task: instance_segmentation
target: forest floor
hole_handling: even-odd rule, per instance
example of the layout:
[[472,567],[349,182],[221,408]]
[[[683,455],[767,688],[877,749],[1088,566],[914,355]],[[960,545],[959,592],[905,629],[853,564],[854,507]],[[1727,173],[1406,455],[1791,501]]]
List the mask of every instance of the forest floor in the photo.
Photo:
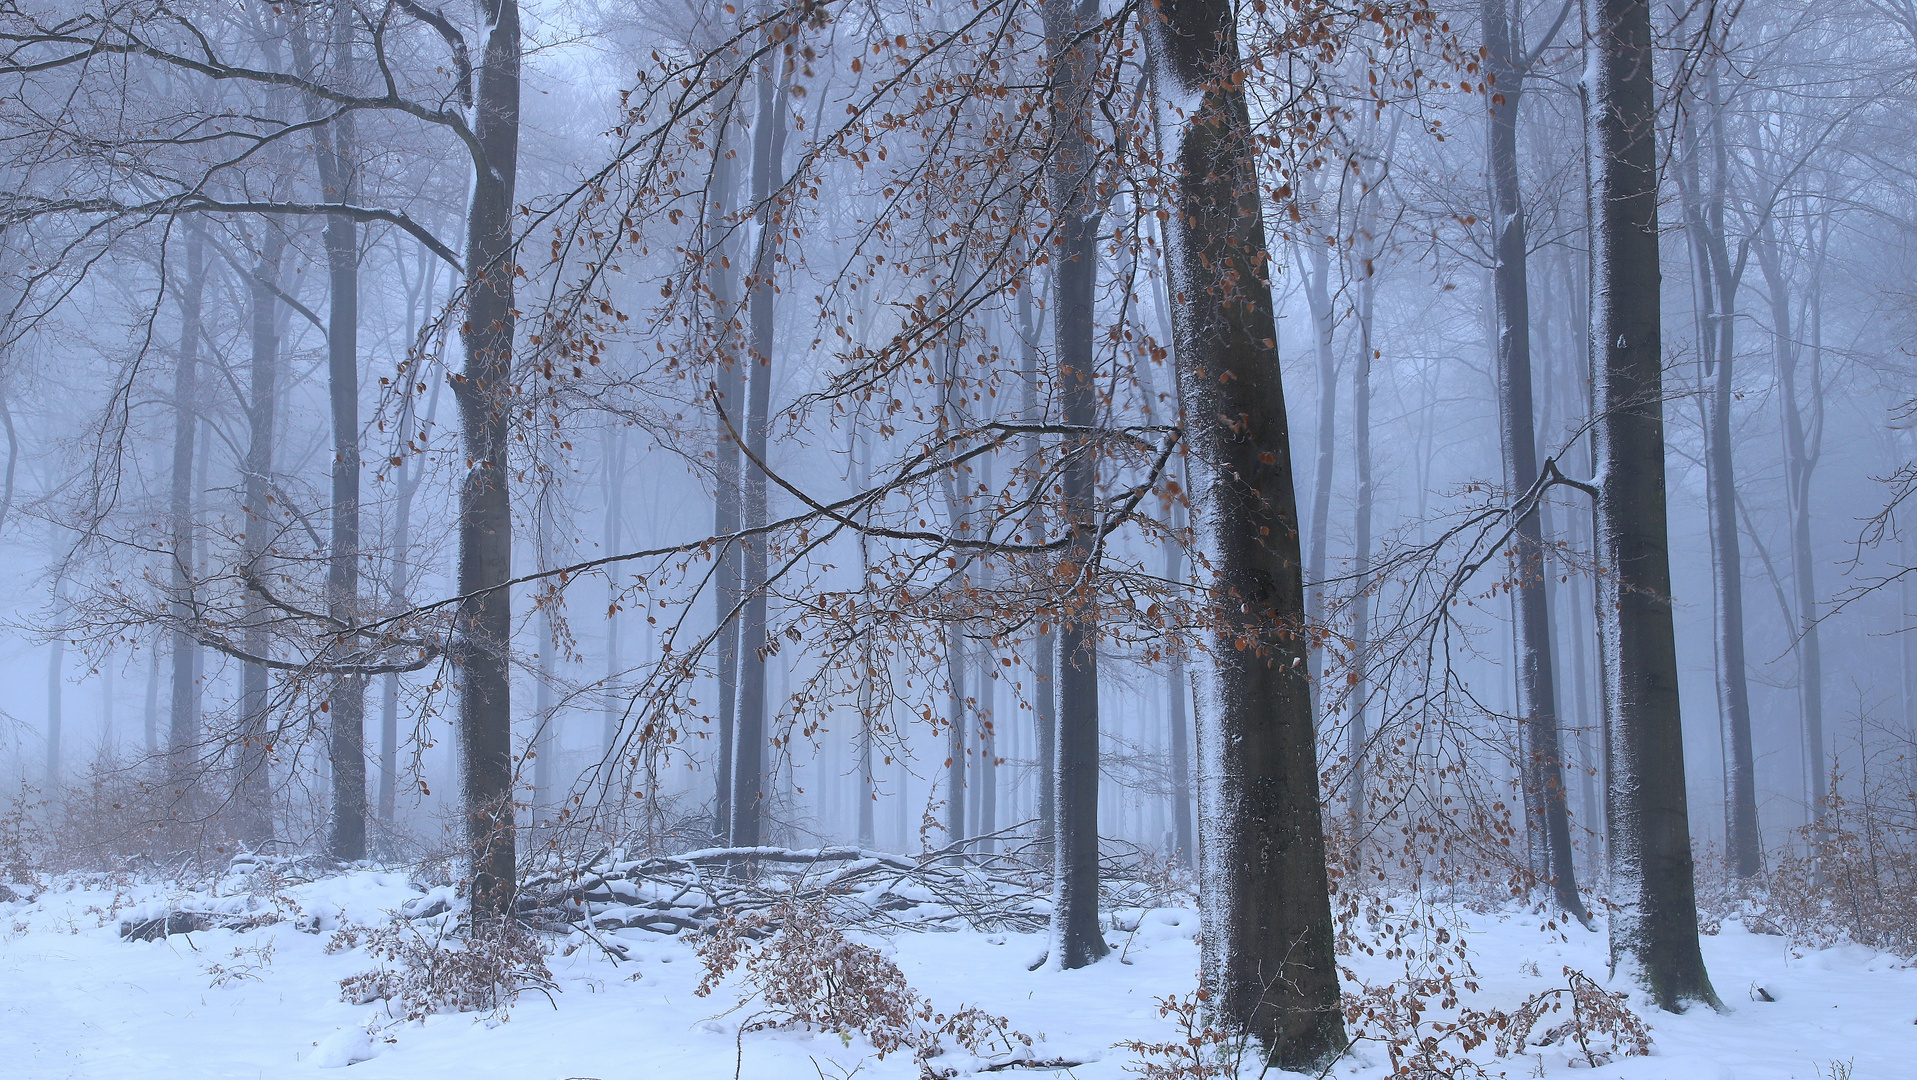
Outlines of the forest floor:
[[[139,943],[119,938],[122,920],[160,911],[178,895],[156,885],[52,883],[37,899],[0,903],[0,1075],[16,1078],[200,1078],[293,1076],[358,1060],[347,1075],[370,1078],[600,1078],[807,1080],[912,1078],[918,1072],[907,1052],[879,1060],[861,1039],[792,1031],[738,1032],[753,1007],[740,1008],[733,983],[704,998],[693,994],[703,969],[690,943],[638,930],[616,932],[631,958],[616,964],[594,947],[550,958],[556,992],[526,992],[506,1019],[454,1012],[412,1023],[385,1021],[381,1006],[342,1003],[339,981],[374,965],[364,947],[326,951],[339,925],[380,923],[415,893],[404,874],[364,871],[287,888],[271,902],[294,919],[245,931],[215,929]],[[1697,1080],[1834,1077],[1891,1080],[1917,1075],[1917,970],[1856,946],[1795,953],[1780,938],[1754,935],[1728,920],[1703,952],[1727,1010],[1665,1015],[1638,1004],[1654,1039],[1651,1056],[1622,1058],[1593,1070],[1560,1044],[1496,1060],[1488,1043],[1470,1053],[1492,1075]],[[1082,971],[1029,970],[1046,947],[1043,934],[910,933],[882,943],[919,992],[941,1011],[977,1004],[1034,1037],[1036,1057],[1081,1063],[1070,1068],[993,1073],[1098,1080],[1137,1075],[1138,1057],[1118,1043],[1176,1038],[1155,999],[1192,991],[1198,959],[1195,913],[1169,908],[1120,915],[1110,958]],[[1487,914],[1455,911],[1480,988],[1464,1005],[1509,1010],[1563,981],[1565,965],[1605,978],[1604,936],[1572,928],[1568,937],[1542,927],[1538,916],[1515,908]],[[1383,1045],[1363,1042],[1333,1067],[1332,1076],[1370,1078],[1391,1072]],[[1358,971],[1383,983],[1403,974],[1403,961],[1366,957]],[[952,1058],[962,1074],[985,1063]],[[1751,1000],[1760,984],[1776,1001]]]

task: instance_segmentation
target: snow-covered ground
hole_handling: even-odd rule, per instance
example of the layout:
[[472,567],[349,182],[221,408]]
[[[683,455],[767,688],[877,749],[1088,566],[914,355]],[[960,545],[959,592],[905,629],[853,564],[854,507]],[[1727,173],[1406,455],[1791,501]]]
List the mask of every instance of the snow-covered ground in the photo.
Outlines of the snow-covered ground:
[[[642,931],[619,932],[633,958],[617,965],[591,947],[550,959],[558,994],[527,993],[504,1023],[468,1014],[433,1016],[420,1025],[384,1022],[380,1006],[342,1003],[338,980],[373,966],[362,948],[327,954],[325,944],[342,921],[375,922],[416,894],[402,873],[362,872],[286,889],[279,897],[253,901],[289,918],[250,931],[210,930],[143,943],[120,940],[121,920],[162,909],[168,894],[155,886],[50,889],[36,900],[0,904],[0,1078],[95,1078],[280,1077],[353,1062],[347,1075],[371,1078],[646,1078],[799,1080],[914,1078],[909,1054],[873,1061],[868,1047],[830,1035],[782,1032],[737,1033],[736,994],[694,995],[701,968],[689,944]],[[1654,1054],[1575,1072],[1576,1076],[1651,1080],[1817,1078],[1845,1065],[1858,1080],[1917,1077],[1917,971],[1861,948],[1837,948],[1794,957],[1779,938],[1756,936],[1729,922],[1703,945],[1712,978],[1730,1008],[1672,1016],[1639,1008],[1653,1028]],[[1197,916],[1188,910],[1163,909],[1122,918],[1136,930],[1111,932],[1112,957],[1081,971],[1028,970],[1045,947],[1041,935],[910,933],[887,946],[914,986],[940,1010],[978,1004],[1038,1039],[1039,1057],[1084,1062],[1068,1071],[1077,1080],[1132,1076],[1134,1056],[1116,1043],[1173,1037],[1153,999],[1190,991],[1195,978]],[[1471,956],[1483,988],[1467,1005],[1508,1008],[1555,984],[1565,964],[1603,978],[1603,935],[1574,930],[1568,943],[1539,928],[1536,917],[1514,913],[1472,917]],[[1487,1065],[1494,1076],[1573,1076],[1568,1053],[1556,1046]],[[1335,1068],[1338,1076],[1375,1077],[1388,1072],[1381,1049],[1362,1045]],[[1752,983],[1766,987],[1776,1002],[1751,1001]],[[1389,967],[1367,959],[1365,974],[1385,978]]]

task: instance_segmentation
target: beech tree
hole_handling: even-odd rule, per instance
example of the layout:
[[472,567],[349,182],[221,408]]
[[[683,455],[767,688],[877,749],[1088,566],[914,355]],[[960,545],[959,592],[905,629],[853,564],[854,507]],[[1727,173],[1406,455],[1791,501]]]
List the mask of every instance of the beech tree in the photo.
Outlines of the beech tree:
[[1587,151],[1592,249],[1590,335],[1598,398],[1593,437],[1598,470],[1597,513],[1598,607],[1607,731],[1606,797],[1613,910],[1610,929],[1612,965],[1640,983],[1666,1010],[1679,1011],[1694,1001],[1718,1007],[1700,951],[1685,777],[1667,530],[1658,220],[1657,113],[1650,6],[1645,0],[1600,0],[1587,9]]

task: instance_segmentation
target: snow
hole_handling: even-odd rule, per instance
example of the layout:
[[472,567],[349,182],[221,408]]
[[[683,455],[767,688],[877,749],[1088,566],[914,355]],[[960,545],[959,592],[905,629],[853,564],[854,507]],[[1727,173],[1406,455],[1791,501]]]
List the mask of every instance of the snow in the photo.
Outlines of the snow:
[[[861,1041],[793,1031],[738,1033],[751,1012],[724,988],[708,999],[693,995],[701,970],[690,943],[637,930],[611,933],[631,954],[618,964],[590,945],[551,959],[557,993],[527,992],[508,1016],[437,1015],[420,1024],[393,1023],[379,1006],[342,1003],[337,980],[373,966],[364,949],[325,951],[332,930],[348,922],[374,922],[420,894],[403,874],[367,870],[227,901],[240,910],[273,912],[283,921],[247,931],[215,929],[139,943],[119,938],[121,920],[183,899],[177,889],[99,882],[50,886],[34,900],[0,904],[0,1074],[14,1079],[291,1077],[319,1069],[351,1068],[353,1077],[407,1078],[730,1077],[806,1080],[851,1075],[881,1080],[917,1076],[908,1054],[875,1061]],[[1801,954],[1727,920],[1723,932],[1702,942],[1713,980],[1729,1009],[1672,1016],[1637,1005],[1654,1030],[1654,1055],[1575,1071],[1562,1047],[1532,1048],[1527,1057],[1487,1062],[1491,1075],[1610,1077],[1614,1080],[1810,1080],[1848,1062],[1857,1078],[1904,1077],[1917,1059],[1917,971],[1888,955],[1851,945]],[[1154,999],[1191,991],[1198,959],[1196,914],[1189,910],[1127,908],[1107,913],[1112,956],[1088,969],[1027,969],[1044,947],[1044,933],[912,933],[881,944],[937,1009],[980,1005],[1036,1039],[1035,1057],[1077,1061],[1075,1080],[1113,1080],[1135,1074],[1133,1055],[1119,1041],[1172,1037]],[[1489,915],[1449,912],[1467,931],[1482,989],[1465,1004],[1508,1009],[1556,984],[1566,964],[1604,980],[1605,937],[1573,929],[1568,940],[1516,907]],[[1388,1072],[1383,1049],[1365,1043],[1338,1065],[1334,1075],[1368,1080]],[[1403,970],[1398,962],[1361,958],[1359,974],[1382,983]],[[978,1062],[940,1058],[963,1073]],[[1065,1076],[1063,1072],[1021,1070],[1010,1075]],[[1754,1001],[1760,985],[1777,1001]]]

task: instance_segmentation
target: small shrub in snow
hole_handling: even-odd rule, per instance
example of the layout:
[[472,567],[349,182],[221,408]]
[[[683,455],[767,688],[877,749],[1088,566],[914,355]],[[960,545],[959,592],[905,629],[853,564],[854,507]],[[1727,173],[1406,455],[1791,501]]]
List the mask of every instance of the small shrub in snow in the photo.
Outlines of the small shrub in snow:
[[392,1015],[412,1021],[440,1012],[505,1012],[524,988],[553,989],[544,943],[515,923],[483,924],[456,935],[450,917],[431,921],[398,920],[390,925],[333,937],[328,947],[351,948],[363,937],[368,950],[379,962],[378,968],[341,979],[342,999],[358,1005],[383,999]]
[[[1790,848],[1780,852],[1767,883],[1765,909],[1745,921],[1756,931],[1777,930],[1798,947],[1821,948],[1848,942],[1885,950],[1908,960],[1917,960],[1917,824],[1917,790],[1903,792],[1887,786],[1868,789],[1855,801],[1834,793],[1827,801],[1822,831],[1810,826],[1799,831],[1805,851]],[[1842,778],[1833,773],[1832,792]]]
[[939,1070],[932,1061],[946,1053],[945,1039],[975,1057],[1000,1052],[1011,1055],[1032,1044],[1030,1037],[1011,1030],[1006,1019],[969,1006],[948,1015],[939,1013],[911,987],[903,972],[878,949],[846,939],[823,900],[812,900],[726,917],[710,928],[697,950],[706,970],[695,992],[701,997],[713,994],[727,976],[737,971],[746,990],[739,1007],[756,1002],[761,1008],[739,1026],[740,1033],[795,1027],[866,1039],[882,1057],[909,1050],[926,1078],[955,1075],[955,1070]]
[[[1546,1046],[1575,1043],[1586,1064],[1594,1068],[1621,1056],[1640,1056],[1650,1053],[1650,1029],[1628,1005],[1626,993],[1607,991],[1583,973],[1567,966],[1563,969],[1567,985],[1534,995],[1515,1013],[1500,1017],[1497,1050],[1500,1056],[1524,1051],[1527,1046]],[[1549,1018],[1565,1016],[1534,1039],[1533,1032]]]
[[1145,1080],[1233,1080],[1240,1075],[1240,1068],[1249,1044],[1245,1036],[1218,1025],[1205,1007],[1209,994],[1202,989],[1180,997],[1156,998],[1160,1016],[1172,1019],[1178,1029],[1178,1037],[1170,1041],[1158,1042],[1127,1040],[1117,1045],[1136,1054],[1132,1067],[1134,1074]]

